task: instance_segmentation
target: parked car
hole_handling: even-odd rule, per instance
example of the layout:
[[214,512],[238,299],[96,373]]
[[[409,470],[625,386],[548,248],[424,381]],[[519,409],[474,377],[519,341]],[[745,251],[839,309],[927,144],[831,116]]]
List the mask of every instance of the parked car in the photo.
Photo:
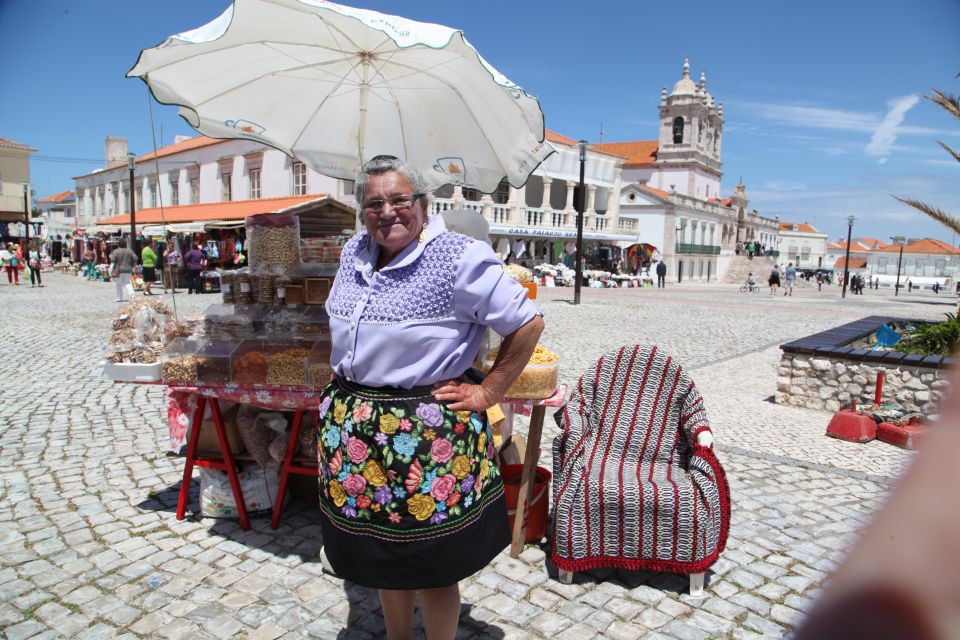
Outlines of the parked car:
[[833,284],[833,270],[821,268],[814,271],[814,278],[818,273],[822,276],[827,284]]

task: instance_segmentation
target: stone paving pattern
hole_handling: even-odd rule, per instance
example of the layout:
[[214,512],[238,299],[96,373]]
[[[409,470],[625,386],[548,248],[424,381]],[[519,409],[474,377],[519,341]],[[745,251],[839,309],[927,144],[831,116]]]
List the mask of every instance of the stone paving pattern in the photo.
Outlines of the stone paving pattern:
[[[0,628],[9,639],[36,638],[379,638],[384,632],[376,593],[323,574],[317,557],[321,544],[317,510],[303,501],[290,504],[279,531],[271,531],[267,517],[254,518],[252,531],[242,532],[236,522],[190,517],[178,523],[174,514],[183,461],[167,456],[164,395],[161,386],[113,384],[100,373],[101,352],[115,308],[112,286],[50,273],[45,289],[1,286],[0,359],[8,368],[0,399]],[[539,301],[548,322],[543,342],[563,354],[563,381],[572,384],[582,370],[610,347],[637,342],[658,344],[680,358],[702,390],[732,490],[733,514],[728,548],[708,574],[705,598],[690,598],[684,577],[649,572],[595,571],[577,574],[573,585],[559,584],[542,547],[529,544],[518,561],[502,553],[489,567],[461,584],[463,600],[459,638],[745,638],[789,635],[852,540],[887,494],[913,455],[880,443],[858,445],[833,441],[822,434],[831,414],[772,404],[780,343],[869,314],[884,313],[931,319],[954,307],[948,298],[859,296],[841,301],[837,290],[797,289],[792,299],[740,293],[734,286],[681,286],[660,290],[585,290],[581,307],[569,305],[572,289],[545,290]],[[216,295],[176,297],[179,313],[196,313],[217,299]],[[542,464],[549,467],[549,443],[556,430],[548,416]]]

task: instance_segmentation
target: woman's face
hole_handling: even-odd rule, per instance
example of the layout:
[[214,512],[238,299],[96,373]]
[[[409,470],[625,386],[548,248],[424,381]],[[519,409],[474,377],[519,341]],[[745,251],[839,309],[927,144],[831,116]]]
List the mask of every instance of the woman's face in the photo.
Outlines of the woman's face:
[[[426,214],[423,208],[423,197],[415,200],[409,208],[396,209],[387,202],[376,212],[364,206],[362,214],[367,233],[381,246],[381,255],[389,261],[420,234],[426,221]],[[415,190],[406,178],[396,171],[371,176],[364,193],[363,204],[375,201],[387,201],[397,196],[411,196]]]

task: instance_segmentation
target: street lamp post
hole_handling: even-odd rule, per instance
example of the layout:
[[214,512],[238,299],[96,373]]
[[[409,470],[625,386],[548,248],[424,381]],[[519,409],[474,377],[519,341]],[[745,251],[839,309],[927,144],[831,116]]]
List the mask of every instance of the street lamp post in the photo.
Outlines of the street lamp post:
[[130,237],[128,247],[137,255],[136,241],[135,220],[135,204],[136,200],[135,195],[135,154],[129,153],[127,154],[129,174],[129,187],[130,199],[129,203],[130,213]]
[[[902,259],[904,244],[903,242],[899,242],[900,245],[898,261],[897,272],[895,287],[895,297],[898,297],[900,275],[901,271]],[[891,239],[896,241],[896,238],[891,238]]]
[[853,215],[849,215],[847,220],[848,222],[848,236],[847,240],[845,260],[842,293],[842,298],[845,298],[848,285],[849,275],[849,266],[852,225],[855,219]]
[[580,173],[578,195],[576,199],[577,223],[575,278],[574,305],[580,305],[583,264],[582,256],[583,234],[583,220],[585,205],[585,167],[587,140],[582,140],[578,142],[579,151]]
[[[30,232],[30,190],[29,183],[23,183],[24,199],[25,231],[25,248],[27,264],[29,265],[30,240],[29,236]],[[38,256],[39,254],[39,246],[38,248]]]

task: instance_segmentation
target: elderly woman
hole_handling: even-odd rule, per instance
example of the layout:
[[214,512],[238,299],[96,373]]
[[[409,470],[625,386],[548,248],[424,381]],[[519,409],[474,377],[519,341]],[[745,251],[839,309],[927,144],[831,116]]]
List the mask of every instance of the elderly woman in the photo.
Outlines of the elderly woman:
[[[321,520],[326,557],[339,577],[379,590],[389,639],[410,638],[417,592],[428,639],[454,638],[461,608],[457,583],[487,565],[509,542],[506,507],[486,410],[497,402],[526,365],[544,325],[541,317],[520,286],[508,278],[488,244],[446,230],[442,217],[428,215],[421,176],[394,157],[380,155],[364,165],[355,186],[358,211],[365,228],[344,246],[338,274],[327,302],[332,338],[331,362],[336,378],[324,390],[320,410],[318,457],[321,471]],[[496,362],[483,381],[475,384],[464,376],[477,354],[487,326],[505,337]]]

